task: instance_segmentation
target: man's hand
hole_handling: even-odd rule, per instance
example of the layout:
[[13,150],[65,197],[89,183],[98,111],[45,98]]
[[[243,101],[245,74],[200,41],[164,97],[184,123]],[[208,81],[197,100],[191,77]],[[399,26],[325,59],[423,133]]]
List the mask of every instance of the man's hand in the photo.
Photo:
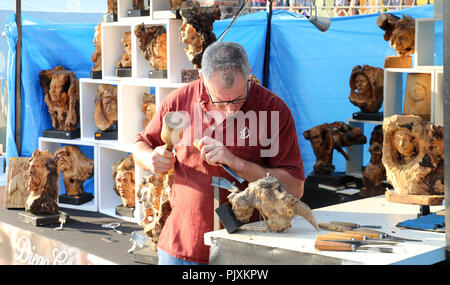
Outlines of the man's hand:
[[156,174],[166,173],[168,171],[174,167],[175,159],[174,154],[166,149],[165,145],[161,146],[159,146],[155,148],[152,152],[150,156],[150,160],[148,166],[149,170]]
[[200,149],[201,154],[201,158],[204,159],[207,163],[211,165],[224,164],[228,166],[232,163],[235,157],[227,148],[227,147],[220,142],[210,137],[206,136],[201,139],[198,142],[197,148]]

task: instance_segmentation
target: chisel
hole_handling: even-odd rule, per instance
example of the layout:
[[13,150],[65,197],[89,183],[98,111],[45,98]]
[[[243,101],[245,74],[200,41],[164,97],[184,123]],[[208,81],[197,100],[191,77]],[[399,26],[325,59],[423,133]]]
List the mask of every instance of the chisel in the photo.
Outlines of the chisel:
[[371,251],[387,253],[393,253],[393,249],[389,247],[365,247],[354,244],[339,242],[330,241],[316,240],[315,244],[315,248],[319,250],[328,251],[355,251],[360,250]]
[[353,229],[359,228],[361,227],[370,228],[379,229],[383,228],[381,226],[373,225],[362,225],[354,223],[346,222],[335,221],[331,221],[328,223],[340,226],[349,227]]
[[399,242],[393,241],[387,241],[378,239],[362,240],[358,240],[353,237],[349,236],[338,236],[329,234],[326,234],[322,235],[318,235],[316,236],[316,240],[320,240],[331,241],[348,243],[360,245],[379,244],[385,244],[394,245],[398,243]]
[[380,235],[380,238],[385,239],[400,241],[409,241],[418,242],[422,242],[422,240],[415,239],[411,239],[394,236],[388,234],[384,232],[373,230],[369,230],[359,229],[359,230],[355,232],[359,232],[363,234],[363,235],[369,233],[376,234]]
[[[232,170],[232,169],[225,165],[221,163],[220,162],[220,166],[226,171],[234,178],[240,183],[242,183],[246,180],[240,176]],[[202,150],[199,147],[198,143],[199,141],[200,140],[196,139],[193,141],[193,145],[199,150]]]
[[344,232],[350,230],[352,230],[352,228],[348,227],[341,226],[329,224],[330,223],[319,223],[319,228],[321,228],[327,230],[340,232]]

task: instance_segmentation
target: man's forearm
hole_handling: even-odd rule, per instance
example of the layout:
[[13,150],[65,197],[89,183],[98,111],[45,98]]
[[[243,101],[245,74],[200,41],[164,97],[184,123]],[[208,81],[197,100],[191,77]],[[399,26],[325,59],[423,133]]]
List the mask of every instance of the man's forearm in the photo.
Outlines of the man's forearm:
[[279,179],[284,185],[287,191],[295,197],[299,199],[302,197],[304,190],[304,181],[300,179],[294,177],[286,171],[282,169],[278,168],[265,168],[257,164],[238,158],[236,158],[229,166],[241,176],[249,182],[253,182],[265,176],[269,172],[275,177]]
[[153,149],[145,143],[140,141],[136,143],[136,150],[133,156],[134,159],[139,166],[145,170],[149,171],[150,170],[148,165],[147,164],[150,160],[151,152],[152,154]]

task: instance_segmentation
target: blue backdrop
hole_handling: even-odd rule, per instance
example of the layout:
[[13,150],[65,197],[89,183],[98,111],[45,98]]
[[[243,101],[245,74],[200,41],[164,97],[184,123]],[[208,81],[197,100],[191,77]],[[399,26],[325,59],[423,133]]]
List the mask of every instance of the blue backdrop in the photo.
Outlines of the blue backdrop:
[[[366,64],[379,67],[383,67],[385,57],[396,53],[383,38],[384,32],[376,26],[376,20],[379,14],[333,18],[330,29],[324,33],[319,32],[304,16],[284,11],[273,11],[270,51],[269,88],[286,102],[293,114],[306,174],[312,170],[315,159],[310,143],[303,138],[303,131],[325,122],[344,121],[360,109],[349,102],[348,97],[350,92],[349,81],[351,71],[354,66]],[[88,77],[91,65],[90,58],[94,48],[92,41],[97,23],[81,24],[24,25],[22,30],[23,34],[22,75],[22,148],[20,156],[31,156],[34,149],[38,148],[38,138],[44,129],[51,128],[51,122],[39,82],[38,74],[40,70],[52,68],[57,65],[62,65],[73,71],[78,78]],[[263,80],[263,71],[267,16],[267,12],[263,11],[239,17],[222,41],[236,41],[246,47],[253,72],[259,79]],[[10,48],[7,70],[9,94],[14,94],[15,54],[14,50],[17,34],[13,14],[8,20],[5,30]],[[7,158],[17,156],[16,146],[14,140],[14,96],[9,96],[9,106],[7,140]],[[414,18],[433,17],[433,5],[428,5],[396,11],[396,15],[408,14]],[[442,24],[436,27],[436,64],[442,65]],[[228,27],[231,20],[215,21],[213,30],[217,37]],[[338,171],[345,171],[345,161],[342,155],[335,153],[333,163]],[[369,139],[371,130],[366,128],[365,132]],[[365,155],[366,163],[369,159],[369,155]]]

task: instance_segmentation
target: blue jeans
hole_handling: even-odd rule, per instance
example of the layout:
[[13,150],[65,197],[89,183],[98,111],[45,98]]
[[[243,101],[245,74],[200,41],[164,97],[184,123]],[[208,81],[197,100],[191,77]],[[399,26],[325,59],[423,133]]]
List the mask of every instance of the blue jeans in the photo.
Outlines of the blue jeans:
[[159,248],[158,249],[158,265],[208,265],[204,263],[198,263],[185,260],[174,257],[170,255],[164,251]]

